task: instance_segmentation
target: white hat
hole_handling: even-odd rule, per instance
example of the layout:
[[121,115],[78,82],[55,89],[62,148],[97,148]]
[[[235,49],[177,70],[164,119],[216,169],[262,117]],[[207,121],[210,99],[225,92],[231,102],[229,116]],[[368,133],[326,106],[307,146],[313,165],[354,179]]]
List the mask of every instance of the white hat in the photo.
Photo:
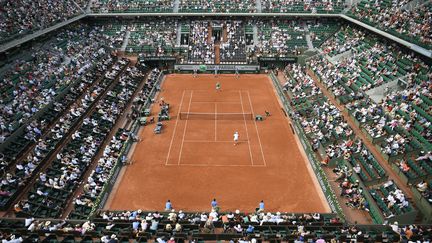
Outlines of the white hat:
[[240,214],[240,210],[237,209],[235,212],[236,214]]

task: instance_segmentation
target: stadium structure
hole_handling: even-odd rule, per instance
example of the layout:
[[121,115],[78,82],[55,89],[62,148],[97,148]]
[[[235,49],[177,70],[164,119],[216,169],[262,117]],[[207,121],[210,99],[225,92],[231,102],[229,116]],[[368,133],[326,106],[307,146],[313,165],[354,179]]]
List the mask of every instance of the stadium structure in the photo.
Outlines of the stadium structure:
[[420,0],[316,0],[312,1],[278,0],[0,0],[0,177],[0,239],[4,242],[276,242],[430,242],[432,238],[432,2]]

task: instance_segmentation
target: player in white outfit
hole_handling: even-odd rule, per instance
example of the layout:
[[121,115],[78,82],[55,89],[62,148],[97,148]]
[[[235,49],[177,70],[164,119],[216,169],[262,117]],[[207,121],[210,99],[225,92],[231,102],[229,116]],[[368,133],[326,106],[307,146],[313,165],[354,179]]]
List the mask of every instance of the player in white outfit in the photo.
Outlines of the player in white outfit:
[[238,143],[239,135],[237,131],[236,131],[233,136],[234,136],[234,145],[237,145]]

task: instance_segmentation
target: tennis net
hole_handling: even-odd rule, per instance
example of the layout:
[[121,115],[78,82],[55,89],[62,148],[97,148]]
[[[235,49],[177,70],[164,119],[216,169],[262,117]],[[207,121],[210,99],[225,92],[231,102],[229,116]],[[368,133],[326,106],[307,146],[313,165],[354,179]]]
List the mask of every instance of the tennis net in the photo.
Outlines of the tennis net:
[[179,117],[180,120],[253,120],[253,114],[251,113],[204,113],[184,112],[180,112]]

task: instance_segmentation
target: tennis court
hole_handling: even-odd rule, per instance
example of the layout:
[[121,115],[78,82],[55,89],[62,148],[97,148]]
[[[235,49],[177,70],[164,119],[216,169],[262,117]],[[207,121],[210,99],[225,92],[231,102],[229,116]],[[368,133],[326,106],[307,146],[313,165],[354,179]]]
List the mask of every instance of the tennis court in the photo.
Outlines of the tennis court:
[[[256,122],[254,119],[254,112],[251,101],[249,90],[240,90],[222,89],[221,91],[203,89],[205,90],[183,90],[179,111],[169,149],[166,162],[166,166],[265,166],[265,159]],[[240,136],[239,142],[235,147],[233,143],[233,136],[234,132],[238,132]]]
[[[162,210],[166,200],[171,199],[174,208],[189,211],[210,210],[210,200],[216,197],[223,211],[239,209],[243,211],[253,211],[261,200],[265,201],[267,210],[274,211],[305,212],[331,212],[314,175],[300,150],[279,103],[270,80],[266,75],[241,75],[239,79],[232,75],[220,75],[217,79],[212,75],[200,75],[196,78],[183,74],[167,75],[162,85],[162,89],[158,97],[170,104],[170,121],[164,121],[161,135],[153,133],[154,125],[144,126],[139,135],[142,141],[136,144],[132,157],[133,164],[126,167],[122,173],[106,205],[107,209],[114,210],[129,209]],[[266,110],[272,115],[263,121],[255,121],[256,114],[264,115]],[[240,135],[239,144],[234,146],[233,135],[236,130]],[[151,115],[156,116],[161,108],[156,104],[152,107]],[[218,92],[215,88],[216,82],[220,82],[222,89]]]

